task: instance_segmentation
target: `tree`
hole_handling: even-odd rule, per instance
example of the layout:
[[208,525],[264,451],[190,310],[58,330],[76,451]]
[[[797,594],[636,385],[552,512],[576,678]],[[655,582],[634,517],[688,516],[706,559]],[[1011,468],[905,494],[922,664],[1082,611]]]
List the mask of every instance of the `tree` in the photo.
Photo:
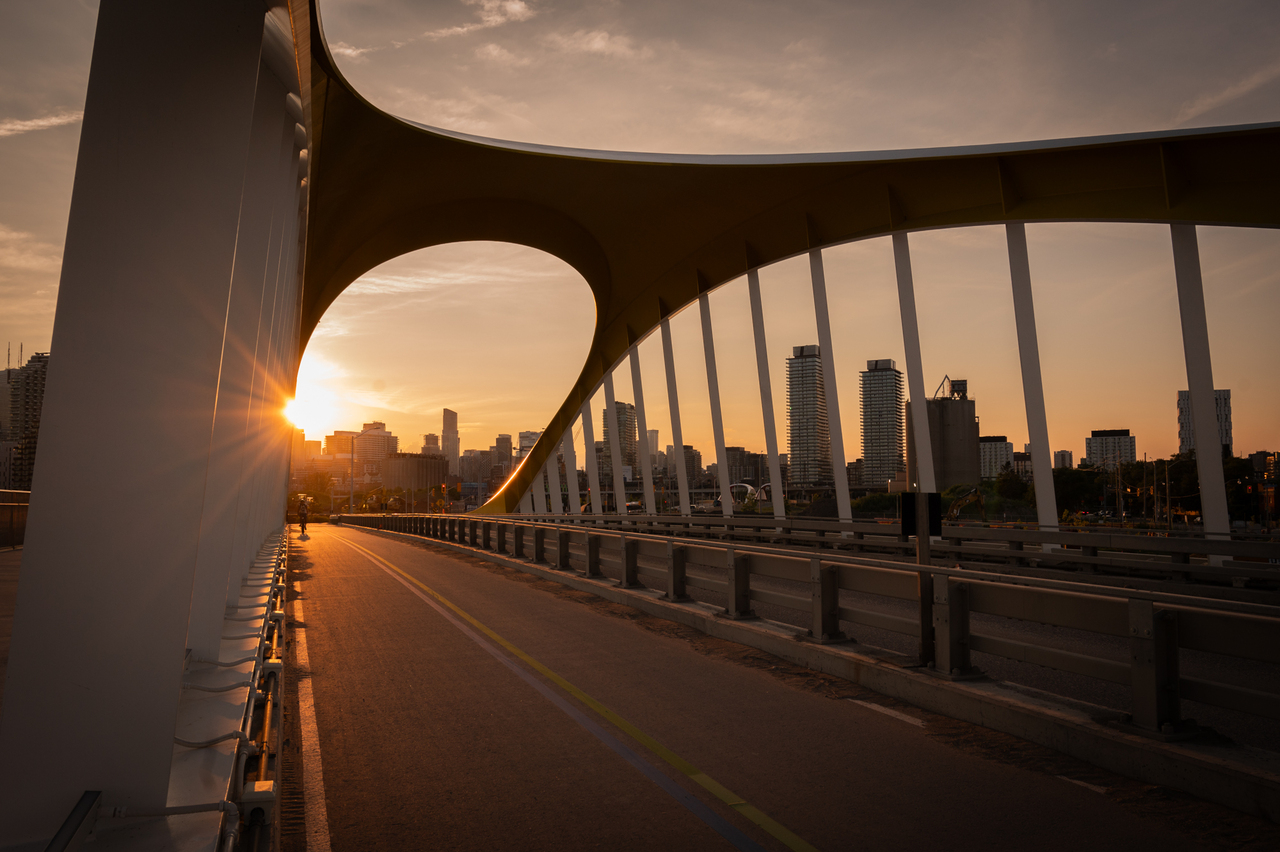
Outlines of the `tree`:
[[1013,469],[1010,463],[1006,462],[997,477],[996,482],[996,493],[1001,497],[1007,500],[1026,500],[1027,484]]

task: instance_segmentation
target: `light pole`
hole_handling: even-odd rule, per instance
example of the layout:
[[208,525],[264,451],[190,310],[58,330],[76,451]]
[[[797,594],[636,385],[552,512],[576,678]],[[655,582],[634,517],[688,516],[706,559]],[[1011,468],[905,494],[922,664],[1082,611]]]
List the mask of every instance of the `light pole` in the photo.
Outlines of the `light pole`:
[[380,427],[370,427],[352,437],[352,443],[350,449],[350,455],[349,504],[348,509],[350,513],[354,514],[354,460],[356,444],[357,439],[372,431],[377,431]]

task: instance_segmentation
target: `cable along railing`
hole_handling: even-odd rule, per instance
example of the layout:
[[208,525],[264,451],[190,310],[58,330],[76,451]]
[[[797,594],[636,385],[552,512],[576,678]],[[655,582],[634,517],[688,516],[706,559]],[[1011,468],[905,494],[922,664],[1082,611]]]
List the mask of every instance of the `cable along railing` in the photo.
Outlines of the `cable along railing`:
[[[752,619],[757,604],[769,605],[771,620],[794,630],[797,638],[826,644],[850,640],[839,630],[842,622],[913,637],[919,651],[912,663],[935,676],[957,679],[980,677],[971,655],[978,652],[1128,687],[1131,700],[1130,726],[1137,731],[1173,736],[1195,732],[1180,715],[1183,699],[1280,721],[1280,693],[1179,673],[1184,652],[1200,652],[1267,666],[1280,666],[1280,607],[1167,593],[1022,577],[996,577],[958,568],[906,565],[838,551],[791,551],[744,542],[698,539],[536,520],[448,515],[343,516],[342,523],[481,549],[586,578],[657,590],[671,603],[691,602],[691,589],[717,596],[724,618]],[[992,616],[1128,641],[1127,661],[1053,646],[1030,633],[1017,639],[972,624],[972,615]],[[866,605],[858,595],[901,602],[897,612]],[[904,603],[912,616],[900,614]]]

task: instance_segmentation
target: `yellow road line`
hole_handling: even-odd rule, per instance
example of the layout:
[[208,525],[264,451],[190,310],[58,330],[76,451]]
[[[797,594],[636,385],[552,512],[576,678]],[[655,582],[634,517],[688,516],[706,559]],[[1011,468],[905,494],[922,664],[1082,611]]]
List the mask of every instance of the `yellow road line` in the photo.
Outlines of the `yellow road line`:
[[819,852],[816,848],[658,742],[618,714],[571,683],[501,636],[431,588],[380,556],[342,536],[338,536],[348,545],[359,550],[416,586],[517,658],[541,674],[638,742],[651,752],[701,786],[721,801],[734,809],[795,852]]

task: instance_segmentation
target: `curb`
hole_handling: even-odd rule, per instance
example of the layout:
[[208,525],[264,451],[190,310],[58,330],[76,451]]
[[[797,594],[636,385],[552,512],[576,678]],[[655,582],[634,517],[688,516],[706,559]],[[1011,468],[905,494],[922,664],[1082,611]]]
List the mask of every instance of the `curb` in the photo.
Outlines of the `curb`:
[[761,619],[740,622],[716,615],[719,608],[696,602],[675,603],[663,599],[661,591],[621,588],[614,579],[596,579],[477,548],[420,536],[350,525],[355,530],[459,552],[554,581],[724,639],[765,651],[792,663],[841,678],[921,708],[1040,744],[1116,773],[1151,784],[1170,787],[1280,824],[1280,754],[1247,746],[1186,742],[1163,742],[1112,728],[1099,720],[1119,716],[1115,711],[1045,694],[1034,696],[997,681],[951,681],[871,655],[872,647],[855,644],[824,645],[803,641],[795,627]]

